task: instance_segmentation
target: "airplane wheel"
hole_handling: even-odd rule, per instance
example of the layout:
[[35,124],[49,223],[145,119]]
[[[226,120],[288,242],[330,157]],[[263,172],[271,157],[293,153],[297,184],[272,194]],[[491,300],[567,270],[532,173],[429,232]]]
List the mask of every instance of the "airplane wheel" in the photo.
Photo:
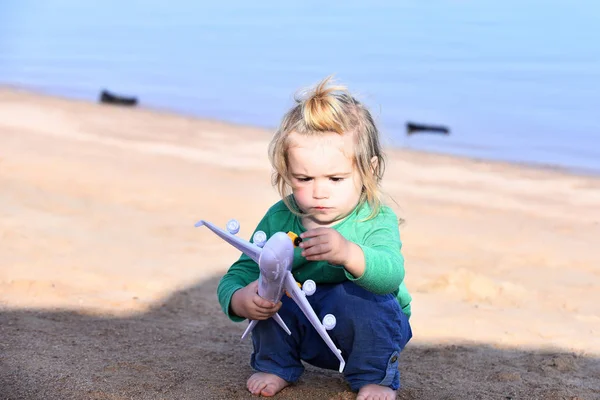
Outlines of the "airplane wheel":
[[226,226],[229,233],[234,235],[238,233],[240,229],[240,225],[238,221],[236,219],[232,219],[228,221]]
[[326,330],[331,330],[335,327],[336,323],[336,319],[334,315],[332,314],[327,314],[323,319],[322,323]]
[[306,280],[302,286],[302,289],[304,293],[308,296],[309,296],[315,293],[316,289],[316,283],[312,280],[308,279],[310,280]]
[[255,245],[262,248],[265,244],[267,239],[266,234],[266,233],[262,231],[258,231],[253,235],[253,239],[252,240]]

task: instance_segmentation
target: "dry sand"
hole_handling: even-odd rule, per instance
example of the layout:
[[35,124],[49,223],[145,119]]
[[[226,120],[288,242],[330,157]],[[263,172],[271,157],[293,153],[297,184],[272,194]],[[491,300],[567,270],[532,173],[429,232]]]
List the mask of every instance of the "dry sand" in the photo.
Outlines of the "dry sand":
[[[200,217],[221,225],[233,217],[241,222],[240,235],[247,238],[267,208],[279,198],[270,184],[270,169],[266,155],[269,131],[140,109],[126,109],[50,97],[6,88],[0,90],[0,399],[251,399],[245,390],[251,342],[238,340],[246,324],[232,324],[220,311],[215,292],[219,278],[240,254],[207,230],[192,228]],[[600,179],[557,171],[390,149],[384,188],[398,204],[390,203],[406,221],[401,228],[407,272],[407,284],[414,297],[412,323],[415,336],[401,357],[402,399],[600,399]],[[349,399],[354,397],[338,373],[309,367],[299,383],[282,391],[281,399]]]

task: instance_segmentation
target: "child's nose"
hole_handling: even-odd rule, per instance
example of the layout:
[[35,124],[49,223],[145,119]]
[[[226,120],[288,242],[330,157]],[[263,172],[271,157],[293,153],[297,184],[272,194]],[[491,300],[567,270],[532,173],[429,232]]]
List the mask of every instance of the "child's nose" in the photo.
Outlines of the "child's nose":
[[315,182],[314,186],[313,187],[313,198],[318,199],[323,199],[328,197],[328,190],[324,184]]

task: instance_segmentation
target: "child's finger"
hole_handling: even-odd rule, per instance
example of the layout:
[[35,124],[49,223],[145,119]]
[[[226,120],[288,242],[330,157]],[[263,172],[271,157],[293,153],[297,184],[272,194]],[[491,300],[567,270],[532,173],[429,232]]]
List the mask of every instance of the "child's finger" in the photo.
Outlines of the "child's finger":
[[258,308],[263,309],[269,311],[274,309],[278,307],[278,304],[273,303],[257,295],[253,297],[253,302]]
[[267,319],[272,315],[270,315],[267,313],[262,312],[255,310],[254,310],[249,314],[250,318],[248,319],[257,320],[263,320]]
[[253,317],[253,319],[266,319],[270,317],[276,313],[279,309],[281,306],[281,302],[277,304],[272,308],[264,308],[257,306],[256,306],[252,309],[251,314]]
[[300,236],[302,239],[314,237],[322,235],[327,232],[327,228],[313,228],[315,229],[310,229],[305,232],[301,233]]
[[318,244],[307,248],[306,247],[302,253],[303,256],[314,256],[324,254],[328,252],[330,247],[326,244]]
[[303,239],[299,246],[304,249],[307,249],[326,242],[327,241],[327,237],[320,235],[322,236],[314,236],[308,239]]

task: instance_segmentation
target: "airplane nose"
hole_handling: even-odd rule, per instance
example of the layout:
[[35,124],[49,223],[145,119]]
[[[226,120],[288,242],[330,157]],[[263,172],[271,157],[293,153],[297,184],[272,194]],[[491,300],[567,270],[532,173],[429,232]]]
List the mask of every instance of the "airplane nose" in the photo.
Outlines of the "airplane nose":
[[284,276],[285,271],[291,270],[294,254],[294,250],[293,245],[288,235],[282,232],[277,232],[264,244],[259,261],[259,267],[264,277],[271,282],[279,279]]

